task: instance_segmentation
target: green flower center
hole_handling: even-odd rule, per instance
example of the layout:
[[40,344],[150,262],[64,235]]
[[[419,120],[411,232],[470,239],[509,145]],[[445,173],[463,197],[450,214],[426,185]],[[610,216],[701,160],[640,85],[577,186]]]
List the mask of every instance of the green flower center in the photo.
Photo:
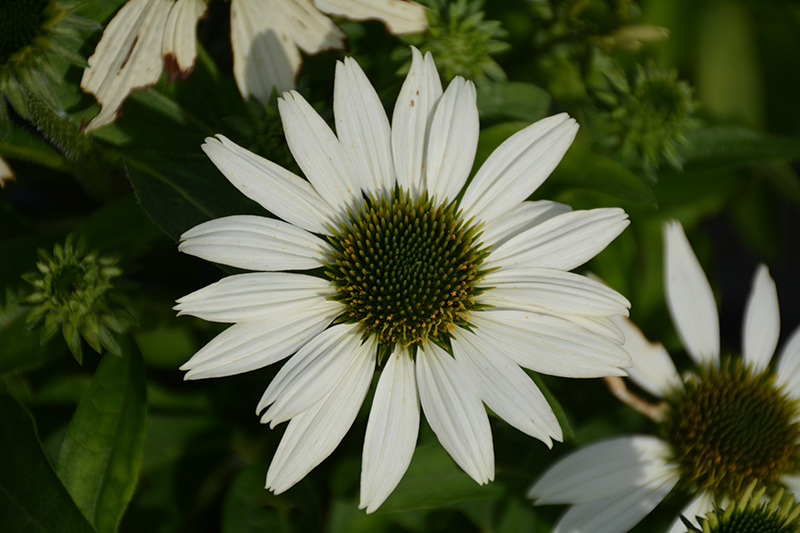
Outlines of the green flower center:
[[756,483],[752,482],[740,498],[729,503],[725,509],[715,505],[713,510],[709,512],[703,517],[698,517],[700,529],[688,523],[686,517],[682,517],[688,529],[687,533],[800,533],[800,522],[798,518],[800,507],[794,501],[794,495],[790,493],[784,493],[783,489],[778,489],[769,501],[762,503],[766,491],[764,487],[753,493]]
[[48,17],[46,10],[49,0],[3,0],[2,11],[0,18],[0,65],[6,63],[12,55],[33,44],[35,39],[43,32],[43,26]]
[[388,197],[366,199],[356,212],[349,212],[350,219],[329,239],[335,251],[327,266],[327,274],[338,288],[338,299],[348,307],[342,321],[362,324],[366,334],[378,335],[381,345],[393,347],[397,342],[405,347],[421,345],[428,340],[444,343],[455,326],[467,326],[469,312],[478,308],[473,298],[481,291],[474,284],[485,272],[479,268],[488,252],[478,241],[478,228],[462,220],[454,204],[436,205],[426,196],[413,200],[408,193],[396,188]]
[[681,478],[688,488],[707,489],[720,496],[737,497],[751,481],[757,480],[767,486],[778,484],[782,476],[797,469],[800,450],[800,424],[794,420],[798,412],[798,402],[790,398],[775,384],[774,375],[768,372],[755,374],[738,359],[724,359],[718,368],[704,369],[697,378],[686,382],[684,391],[668,401],[671,409],[663,426],[663,437],[671,444],[674,461],[680,465],[683,474]]

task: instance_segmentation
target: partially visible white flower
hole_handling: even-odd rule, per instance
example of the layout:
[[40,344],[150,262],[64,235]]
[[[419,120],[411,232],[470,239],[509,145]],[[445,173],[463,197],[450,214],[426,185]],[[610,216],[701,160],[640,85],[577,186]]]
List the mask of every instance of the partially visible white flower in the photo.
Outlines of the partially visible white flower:
[[[786,486],[795,492],[800,486],[800,476],[793,474],[800,465],[800,413],[796,402],[800,399],[800,327],[795,331],[781,353],[775,374],[767,370],[778,340],[780,319],[775,285],[765,265],[758,266],[746,308],[743,327],[743,358],[721,359],[718,314],[712,291],[680,224],[673,221],[664,225],[665,255],[665,287],[669,311],[686,350],[698,366],[697,373],[689,373],[682,382],[663,345],[649,342],[633,323],[624,318],[614,319],[625,334],[625,349],[630,353],[633,365],[628,377],[653,396],[665,399],[659,437],[638,435],[595,443],[570,454],[554,465],[532,486],[528,494],[538,504],[572,504],[552,532],[557,533],[617,533],[629,530],[658,505],[675,486],[697,493],[680,513],[697,526],[695,518],[712,510],[714,498],[736,497],[753,480]],[[687,528],[676,518],[668,533],[684,533]],[[685,442],[687,435],[696,441]]]
[[1,155],[0,158],[0,187],[4,187],[7,182],[14,181],[15,175],[13,171],[5,160]]
[[[403,0],[332,0],[318,3],[316,8],[312,0],[231,0],[231,35],[234,63],[234,76],[244,99],[253,96],[266,104],[274,87],[280,92],[293,88],[302,62],[300,50],[312,54],[345,47],[345,34],[319,10],[357,20],[372,18],[382,20],[393,33],[422,32],[428,27],[423,5]],[[193,70],[196,59],[196,25],[206,11],[206,0],[128,0],[108,25],[83,75],[81,86],[84,90],[95,95],[102,108],[86,127],[87,132],[114,122],[123,102],[133,90],[150,87],[156,83],[165,67],[170,81],[184,78]]]
[[[549,445],[563,434],[548,401],[523,369],[569,377],[621,376],[629,361],[611,317],[627,314],[628,300],[602,284],[570,272],[596,255],[628,225],[627,214],[616,208],[572,212],[568,206],[546,201],[525,201],[558,164],[579,129],[565,113],[544,119],[510,137],[490,156],[467,186],[480,134],[475,85],[457,76],[444,92],[432,57],[412,48],[412,66],[400,92],[390,124],[379,97],[354,59],[337,63],[334,88],[335,133],[298,92],[285,92],[278,105],[289,148],[307,180],[220,137],[205,139],[204,151],[230,182],[277,217],[234,216],[208,221],[182,234],[180,251],[211,261],[260,272],[231,276],[178,300],[179,313],[232,324],[183,365],[187,379],[229,376],[289,359],[269,385],[256,409],[265,425],[290,421],[267,474],[267,487],[278,494],[290,488],[332,452],[350,428],[364,400],[377,367],[382,367],[368,421],[363,452],[360,507],[372,513],[391,494],[408,467],[417,441],[421,410],[444,448],[467,474],[482,485],[495,478],[491,429],[484,403],[511,425]],[[283,271],[325,269],[325,278]]]
[[196,57],[196,24],[207,8],[204,0],[128,0],[107,27],[94,53],[89,59],[81,81],[81,88],[94,95],[101,106],[101,112],[90,121],[85,130],[90,131],[109,124],[115,120],[124,101],[133,90],[150,87],[157,82],[166,65],[170,80],[183,78],[193,70]]

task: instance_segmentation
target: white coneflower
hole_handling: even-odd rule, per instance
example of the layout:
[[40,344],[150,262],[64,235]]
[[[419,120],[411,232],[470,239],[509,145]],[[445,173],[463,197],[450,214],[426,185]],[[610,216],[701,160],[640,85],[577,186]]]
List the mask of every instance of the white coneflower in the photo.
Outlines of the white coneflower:
[[[277,217],[233,216],[205,222],[183,234],[180,250],[214,262],[263,272],[231,276],[179,300],[176,310],[205,319],[235,323],[184,364],[187,379],[225,376],[256,369],[294,355],[274,378],[257,407],[264,424],[290,421],[267,475],[267,487],[278,493],[287,490],[333,451],[356,418],[377,366],[382,368],[366,430],[361,481],[361,506],[371,513],[388,497],[408,467],[417,439],[421,407],[444,448],[473,479],[484,484],[495,477],[490,425],[483,403],[520,430],[549,444],[563,434],[545,398],[521,367],[559,376],[584,377],[623,375],[629,360],[611,316],[627,315],[627,299],[595,281],[567,272],[595,256],[629,224],[621,208],[571,212],[567,206],[546,201],[524,201],[556,166],[574,138],[578,125],[565,114],[544,119],[515,134],[496,150],[465,188],[480,134],[474,84],[457,77],[444,93],[432,58],[413,50],[412,66],[395,107],[391,128],[378,96],[357,63],[350,59],[337,65],[334,95],[336,134],[297,92],[286,93],[278,102],[288,145],[308,181],[220,137],[207,139],[203,149],[233,185]],[[280,272],[324,268],[326,278]]]
[[[664,398],[664,403],[652,412],[660,427],[659,436],[622,437],[590,445],[567,456],[548,470],[528,492],[537,504],[573,504],[553,531],[602,533],[627,531],[659,504],[674,487],[694,495],[681,514],[697,525],[695,518],[712,510],[715,497],[737,499],[754,480],[772,491],[782,484],[795,492],[800,486],[800,404],[800,328],[796,331],[783,350],[774,373],[767,369],[779,337],[779,309],[775,285],[764,264],[757,269],[745,313],[743,329],[743,357],[721,357],[718,314],[712,291],[679,222],[665,224],[665,281],[667,302],[674,323],[686,349],[698,367],[681,379],[663,345],[650,343],[630,321],[619,319],[633,364],[629,371],[631,379],[654,396]],[[686,526],[677,518],[669,533],[685,532]]]

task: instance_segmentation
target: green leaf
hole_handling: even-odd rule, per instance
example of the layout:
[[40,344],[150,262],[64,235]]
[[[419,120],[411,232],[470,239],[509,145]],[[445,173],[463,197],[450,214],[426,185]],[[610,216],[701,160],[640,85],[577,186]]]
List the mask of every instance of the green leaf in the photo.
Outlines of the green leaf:
[[503,489],[495,484],[479,485],[460,469],[437,441],[426,445],[418,446],[408,470],[392,494],[376,513],[387,513],[432,508],[458,504],[464,501],[498,499],[503,495]]
[[[556,196],[551,190],[557,187],[590,190],[610,196],[625,207],[642,208],[654,208],[656,204],[654,193],[640,178],[624,166],[604,156],[594,153],[577,140],[570,148],[541,189],[543,197],[552,198]],[[537,197],[541,194],[537,190]]]
[[133,493],[137,482],[142,459],[146,418],[146,398],[143,363],[137,349],[129,338],[121,339],[123,352],[121,357],[106,355],[96,370],[90,387],[79,404],[70,424],[59,458],[58,473],[80,509],[100,533],[114,532]]
[[33,420],[30,415],[13,397],[6,393],[0,393],[0,490],[0,531],[20,533],[48,533],[94,533],[93,529],[82,515],[53,470],[42,449]]
[[198,148],[197,155],[176,154],[164,155],[147,154],[146,161],[143,155],[132,155],[125,160],[128,173],[140,204],[165,233],[177,241],[182,233],[196,225],[211,219],[237,214],[266,214],[264,210],[248,199],[230,184]]
[[742,127],[726,125],[718,125],[694,130],[688,135],[690,146],[682,150],[680,156],[685,166],[694,165],[705,167],[738,166],[782,159],[800,159],[800,139],[768,135]]
[[505,119],[526,121],[532,123],[542,118],[548,114],[552,103],[552,98],[548,92],[535,85],[522,82],[511,82],[501,85],[491,85],[489,91],[483,91],[478,94],[478,105],[481,115],[497,117]]
[[13,295],[7,294],[5,305],[0,306],[0,361],[0,375],[8,373],[16,373],[39,367],[53,360],[64,352],[64,345],[58,336],[42,344],[38,332],[29,332],[26,317],[29,308],[18,305],[17,300]]
[[[67,159],[42,138],[14,124],[10,127],[10,135],[5,138],[0,137],[0,154],[5,157],[30,161],[60,171],[69,172],[72,167]],[[5,102],[1,102],[4,107]]]

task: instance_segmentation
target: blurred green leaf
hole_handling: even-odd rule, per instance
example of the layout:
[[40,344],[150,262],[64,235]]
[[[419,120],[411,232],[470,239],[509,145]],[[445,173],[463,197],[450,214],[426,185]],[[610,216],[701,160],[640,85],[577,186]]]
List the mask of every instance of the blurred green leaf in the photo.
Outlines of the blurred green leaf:
[[0,489],[0,530],[5,532],[24,533],[32,532],[43,533],[47,532],[94,533],[93,529],[82,515],[59,480],[42,450],[32,417],[8,394],[4,392],[0,394]]
[[326,533],[375,533],[391,530],[391,522],[386,515],[374,514],[367,514],[362,510],[358,509],[358,502],[354,500],[342,499],[333,499]]
[[126,196],[101,207],[81,222],[72,233],[77,237],[83,237],[89,249],[107,249],[118,251],[132,244],[145,244],[157,238],[163,238],[161,233],[144,212],[133,197]]
[[146,419],[146,397],[143,365],[138,351],[130,339],[120,339],[122,357],[105,354],[95,373],[90,388],[81,400],[73,417],[59,457],[58,473],[84,515],[91,521],[100,533],[114,532],[136,486],[142,459]]
[[478,96],[478,105],[481,115],[502,118],[508,120],[520,120],[532,123],[542,118],[548,114],[552,103],[552,98],[547,91],[533,84],[521,82],[511,82],[504,84],[489,85],[489,90],[480,92]]
[[18,305],[16,296],[10,291],[6,294],[4,303],[0,308],[0,362],[0,375],[8,373],[17,373],[39,367],[56,358],[65,351],[65,346],[59,335],[42,344],[38,333],[28,331],[26,316],[29,308]]
[[176,154],[139,154],[125,159],[129,177],[141,206],[168,235],[177,241],[182,233],[194,226],[208,220],[234,214],[265,214],[264,210],[249,200],[230,184],[198,148],[196,155]]
[[690,143],[688,148],[682,149],[681,158],[685,166],[694,165],[701,167],[723,167],[738,166],[781,159],[800,159],[800,139],[763,134],[743,127],[727,125],[717,125],[694,130],[688,135]]
[[[30,161],[60,171],[69,172],[72,167],[66,158],[41,137],[35,135],[31,132],[13,123],[8,137],[4,138],[0,137],[0,156]],[[2,105],[6,105],[3,100]]]
[[135,339],[146,364],[155,368],[176,369],[190,358],[200,347],[191,333],[184,327],[161,325],[153,329],[137,333]]
[[498,499],[503,495],[503,488],[493,483],[480,486],[459,468],[437,441],[430,444],[417,447],[408,470],[394,491],[376,513],[389,513],[439,507],[474,500]]

